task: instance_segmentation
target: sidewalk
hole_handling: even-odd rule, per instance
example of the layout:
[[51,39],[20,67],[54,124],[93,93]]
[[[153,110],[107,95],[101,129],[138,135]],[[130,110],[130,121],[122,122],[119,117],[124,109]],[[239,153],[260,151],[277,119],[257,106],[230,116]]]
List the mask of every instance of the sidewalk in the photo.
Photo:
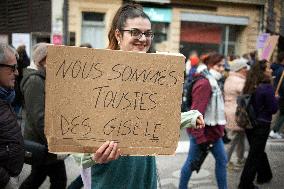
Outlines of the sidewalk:
[[[157,157],[157,165],[159,173],[160,179],[161,189],[176,189],[178,188],[180,169],[184,162],[187,157],[187,152],[189,148],[189,143],[186,134],[182,133],[176,155],[172,156],[161,156]],[[273,173],[274,177],[271,183],[260,185],[260,189],[279,189],[283,188],[284,184],[284,144],[284,140],[269,140],[266,149]],[[189,184],[189,188],[194,189],[217,189],[214,171],[215,160],[211,154],[209,154],[202,167],[202,168],[198,174],[194,172],[192,176],[191,180]],[[67,185],[68,184],[79,175],[79,169],[77,165],[73,162],[72,158],[68,157],[65,161],[68,181]],[[236,189],[240,178],[241,170],[237,171],[228,171],[228,189]],[[30,172],[30,165],[25,165],[20,178],[21,182]],[[40,188],[41,189],[49,189],[49,180],[48,178]],[[233,154],[232,158],[235,159],[235,154]]]
[[[158,167],[160,178],[161,189],[177,189],[179,181],[180,170],[184,162],[187,157],[189,142],[185,141],[181,141],[179,144],[178,151],[179,153],[172,157],[158,157],[157,160]],[[284,182],[284,168],[284,140],[269,140],[266,147],[266,150],[274,177],[270,183],[259,185],[260,189],[279,189],[283,188]],[[194,172],[191,179],[189,184],[189,188],[194,189],[216,189],[218,188],[216,183],[214,170],[215,162],[214,158],[211,153],[206,159],[199,173],[197,174]],[[238,184],[242,169],[238,170],[239,171],[230,170],[227,172],[228,184],[228,189],[237,189]],[[232,158],[233,162],[236,159],[235,154],[233,154]],[[247,156],[247,150],[246,153]]]

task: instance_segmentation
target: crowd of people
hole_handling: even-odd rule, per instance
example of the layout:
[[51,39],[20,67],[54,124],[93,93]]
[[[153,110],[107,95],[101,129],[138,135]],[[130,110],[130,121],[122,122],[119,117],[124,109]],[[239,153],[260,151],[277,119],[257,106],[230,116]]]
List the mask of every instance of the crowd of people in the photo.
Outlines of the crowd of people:
[[[185,84],[194,81],[190,92],[191,100],[189,113],[181,114],[182,120],[195,118],[195,122],[187,126],[187,133],[189,137],[190,144],[188,156],[182,168],[179,185],[179,189],[187,189],[192,173],[199,171],[207,155],[211,152],[215,159],[215,172],[217,183],[219,189],[228,189],[227,170],[234,170],[243,168],[239,184],[239,189],[258,189],[253,180],[256,178],[258,184],[269,182],[273,177],[268,158],[265,152],[265,148],[268,137],[282,139],[281,130],[284,120],[284,89],[282,83],[284,67],[284,53],[279,53],[277,62],[272,64],[266,60],[257,60],[255,52],[239,57],[230,56],[227,58],[216,52],[205,53],[199,56],[195,50],[190,55],[186,63]],[[48,43],[38,43],[33,47],[31,60],[28,56],[23,45],[16,50],[7,44],[0,44],[0,188],[10,189],[23,188],[33,189],[39,188],[48,175],[50,183],[50,188],[62,189],[67,187],[67,179],[64,158],[48,152],[48,144],[44,132],[45,82],[47,47]],[[155,156],[121,156],[119,146],[114,141],[106,141],[101,147],[92,154],[73,154],[75,160],[77,159],[82,168],[81,173],[67,188],[72,189],[80,188],[95,189],[101,188],[106,189],[118,188],[153,189],[157,188],[157,172]],[[108,36],[109,42],[108,49],[149,53],[153,52],[152,41],[154,36],[150,19],[139,4],[124,4],[118,10],[114,16]],[[256,114],[255,124],[253,128],[240,128],[234,119],[237,106],[237,97],[242,94],[248,94],[252,96],[251,102]],[[20,184],[18,176],[21,172],[25,160],[29,154],[25,153],[28,147],[35,148],[40,147],[40,151],[36,153],[42,161],[31,162],[31,174]],[[249,152],[246,158],[244,154],[246,138],[249,145]],[[277,112],[279,106],[279,112],[275,122],[271,124],[273,114]],[[233,162],[231,156],[236,149],[237,161]],[[19,119],[24,119],[24,128],[19,127]],[[82,44],[81,47],[91,48],[90,44]],[[34,63],[35,68],[28,67],[31,61]]]
[[[187,129],[190,140],[190,147],[188,157],[182,168],[179,188],[187,188],[187,185],[195,165],[195,158],[199,159],[205,148],[212,153],[216,161],[215,170],[218,188],[227,188],[226,179],[226,170],[238,170],[242,169],[239,185],[239,189],[256,189],[259,187],[254,184],[255,177],[258,184],[263,184],[271,181],[273,177],[268,158],[265,152],[266,143],[269,137],[272,139],[282,139],[281,129],[284,120],[282,116],[283,102],[283,65],[284,53],[280,52],[276,62],[272,64],[266,60],[258,60],[255,55],[255,52],[240,57],[232,56],[225,58],[220,54],[212,52],[200,56],[195,52],[188,57],[185,82],[188,83],[194,82],[192,90],[192,99],[191,109],[198,109],[204,116],[205,128],[197,130]],[[255,113],[254,128],[242,128],[236,122],[237,101],[238,97],[245,94],[251,95],[251,103]],[[221,92],[220,99],[216,98],[216,87],[213,87],[211,79],[205,77],[208,72],[214,78],[214,82]],[[244,156],[246,138],[249,145],[249,152],[247,157]],[[236,151],[237,161],[233,162],[231,158],[234,151]],[[275,117],[274,123],[271,123],[273,114],[277,112],[279,106],[279,113]],[[195,78],[200,77],[200,73],[204,78],[195,82]],[[215,149],[217,145],[221,146],[217,155]],[[210,112],[212,108],[217,115],[212,116]],[[221,135],[218,135],[218,128],[223,128],[220,131]],[[223,143],[227,144],[225,152]],[[227,133],[226,139],[223,135]],[[209,102],[214,98],[214,102]],[[211,137],[214,133],[215,138]],[[223,136],[223,140],[219,139]]]

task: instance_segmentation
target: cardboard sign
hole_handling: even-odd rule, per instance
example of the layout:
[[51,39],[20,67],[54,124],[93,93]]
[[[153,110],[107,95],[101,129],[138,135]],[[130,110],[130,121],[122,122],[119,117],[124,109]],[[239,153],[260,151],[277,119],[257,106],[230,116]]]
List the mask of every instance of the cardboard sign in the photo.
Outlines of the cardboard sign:
[[45,115],[45,131],[50,152],[77,152],[92,153],[106,141],[116,141],[123,154],[134,155],[160,155],[174,154],[179,139],[180,113],[184,68],[184,56],[180,54],[155,54],[96,49],[81,48],[77,47],[49,46],[47,58]]

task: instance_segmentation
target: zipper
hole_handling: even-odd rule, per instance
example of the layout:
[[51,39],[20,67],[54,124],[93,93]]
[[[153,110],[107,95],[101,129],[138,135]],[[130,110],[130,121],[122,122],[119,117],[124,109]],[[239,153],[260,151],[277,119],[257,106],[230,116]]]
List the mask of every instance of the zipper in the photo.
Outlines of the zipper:
[[10,146],[6,145],[6,152],[8,152],[9,154],[10,150],[9,147]]

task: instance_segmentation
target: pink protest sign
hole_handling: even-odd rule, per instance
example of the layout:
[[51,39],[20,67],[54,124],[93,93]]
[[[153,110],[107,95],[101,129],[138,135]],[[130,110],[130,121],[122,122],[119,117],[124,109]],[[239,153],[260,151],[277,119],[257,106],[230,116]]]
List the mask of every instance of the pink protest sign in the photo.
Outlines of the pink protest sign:
[[263,33],[259,35],[257,39],[256,49],[257,47],[257,49],[261,49],[265,47],[264,46],[266,42],[270,35],[269,33]]
[[269,36],[263,48],[263,49],[262,53],[260,57],[262,58],[260,59],[264,59],[269,61],[271,58],[273,52],[278,42],[279,36],[277,35],[272,35],[274,36]]

